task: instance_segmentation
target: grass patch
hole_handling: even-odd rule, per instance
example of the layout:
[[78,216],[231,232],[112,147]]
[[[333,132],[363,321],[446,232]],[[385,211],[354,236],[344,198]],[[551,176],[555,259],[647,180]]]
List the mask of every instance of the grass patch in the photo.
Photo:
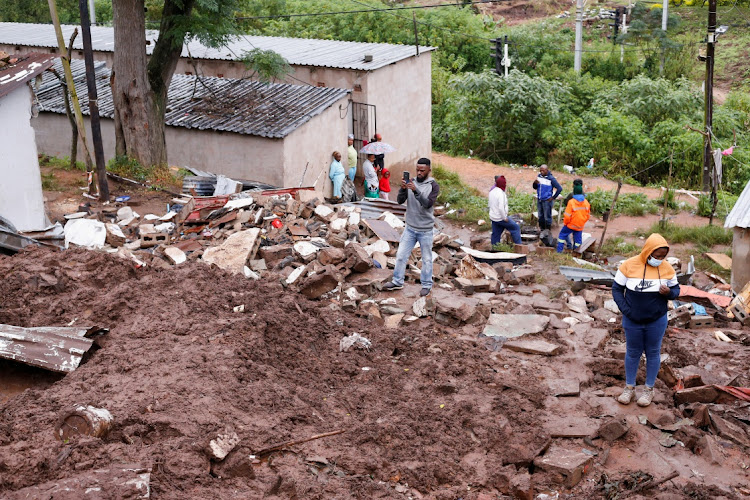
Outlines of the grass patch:
[[628,257],[639,253],[640,249],[636,245],[625,240],[624,238],[618,236],[616,237],[611,237],[605,240],[600,252],[599,252],[601,256],[608,257],[615,255],[621,255]]
[[42,182],[42,186],[43,190],[52,191],[60,191],[60,186],[55,176],[53,171],[48,173],[41,173]]
[[72,170],[74,169],[82,171],[86,171],[86,167],[84,162],[78,161],[73,165],[71,165],[70,158],[66,156],[67,157],[60,158],[43,154],[39,154],[38,157],[40,167],[48,167],[66,170]]
[[647,230],[636,230],[633,235],[646,237],[653,233],[660,233],[670,244],[691,243],[701,248],[707,249],[717,245],[731,245],[733,237],[732,231],[716,225],[708,226],[684,227],[668,223],[664,226],[657,223]]
[[495,252],[501,252],[514,253],[515,249],[514,245],[510,243],[499,242],[492,246],[492,250]]
[[573,255],[566,253],[551,253],[553,254],[544,255],[536,257],[549,262],[558,266],[565,266],[574,267],[593,270],[602,270],[594,265],[585,264],[587,265],[582,265],[575,261]]
[[[721,191],[717,193],[717,203],[715,216],[722,218],[726,218],[738,199],[739,196]],[[697,215],[705,217],[710,217],[712,205],[710,196],[706,195],[700,195],[697,208]]]
[[[646,214],[654,214],[659,212],[660,206],[655,202],[642,193],[627,193],[619,196],[614,208],[614,213],[632,216],[642,216]],[[614,191],[605,191],[599,188],[592,192],[586,193],[586,199],[590,202],[592,214],[601,215],[610,209],[614,195]]]
[[169,188],[180,184],[181,180],[177,176],[173,174],[169,167],[165,165],[150,167],[145,167],[135,160],[125,157],[116,157],[109,161],[107,166],[107,170],[115,174],[129,179],[151,184],[153,188]]

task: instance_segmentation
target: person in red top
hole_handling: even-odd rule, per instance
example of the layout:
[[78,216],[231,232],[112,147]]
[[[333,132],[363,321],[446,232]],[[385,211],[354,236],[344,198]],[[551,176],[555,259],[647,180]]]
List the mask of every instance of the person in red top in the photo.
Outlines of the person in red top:
[[391,190],[390,183],[390,171],[386,168],[381,169],[381,176],[379,182],[379,186],[380,198],[387,200],[389,200],[389,194]]
[[558,237],[557,253],[561,253],[568,237],[572,232],[574,241],[574,250],[581,246],[582,242],[582,231],[590,216],[590,205],[583,193],[583,186],[578,184],[574,184],[573,195],[572,199],[568,203],[564,215],[564,226],[561,230]]

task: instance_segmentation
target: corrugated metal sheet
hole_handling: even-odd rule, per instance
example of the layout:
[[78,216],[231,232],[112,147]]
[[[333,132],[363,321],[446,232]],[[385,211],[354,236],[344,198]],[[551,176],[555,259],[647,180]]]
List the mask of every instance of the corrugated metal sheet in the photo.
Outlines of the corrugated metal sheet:
[[71,372],[77,368],[81,361],[82,357],[92,345],[92,340],[84,337],[89,328],[73,327],[45,327],[29,328],[0,324],[0,357],[61,373]]
[[36,77],[52,65],[53,61],[53,56],[49,54],[37,54],[36,53],[23,56],[19,56],[19,61],[15,64],[0,68],[0,99],[22,85]]
[[[342,89],[283,84],[267,84],[245,80],[210,77],[202,77],[199,84],[196,76],[184,75],[174,75],[168,93],[168,102],[165,121],[168,126],[182,127],[201,130],[214,130],[272,138],[283,138],[321,112],[348,95],[350,91]],[[64,114],[63,90],[55,76],[46,73],[43,82],[37,93],[40,110]],[[110,70],[102,63],[97,63],[96,76],[100,116],[114,118],[114,106],[109,82]],[[83,61],[73,60],[71,64],[83,114],[89,113]],[[55,65],[58,70],[63,71],[57,59]]]
[[[368,43],[328,40],[242,35],[233,38],[224,46],[218,49],[209,47],[196,40],[190,41],[183,46],[182,57],[190,57],[202,59],[237,60],[246,52],[256,48],[276,51],[294,66],[326,67],[368,71],[377,69],[416,55],[415,46],[378,43]],[[0,23],[0,44],[42,47],[58,47],[53,26],[45,24]],[[91,31],[94,51],[114,52],[114,29],[110,27],[92,26]],[[146,54],[151,54],[158,36],[158,30],[146,30],[146,39],[152,43],[146,45]],[[68,40],[75,27],[71,25],[63,25],[63,39]],[[82,50],[82,42],[79,36],[74,45],[75,50]],[[420,53],[432,51],[434,47],[420,46]],[[372,55],[372,61],[365,62],[364,55]]]
[[360,219],[378,219],[383,213],[387,211],[392,213],[403,221],[405,217],[406,210],[406,206],[390,201],[379,199],[364,198],[360,201],[343,203],[344,206],[353,206],[361,208]]
[[729,215],[726,218],[724,226],[726,228],[733,228],[735,227],[746,228],[750,227],[750,182],[748,182]]
[[567,266],[559,266],[559,270],[568,280],[577,281],[589,282],[593,284],[611,285],[614,280],[614,274],[608,271],[603,271],[579,268]]

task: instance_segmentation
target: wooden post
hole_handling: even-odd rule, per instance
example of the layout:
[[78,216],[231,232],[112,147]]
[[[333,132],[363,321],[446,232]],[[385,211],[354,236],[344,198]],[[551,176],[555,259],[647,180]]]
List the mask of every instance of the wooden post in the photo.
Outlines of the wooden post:
[[668,206],[668,202],[669,192],[671,184],[671,180],[673,161],[673,154],[674,146],[672,146],[670,154],[670,158],[669,173],[668,180],[665,192],[662,216],[661,225],[662,228],[666,227],[667,221],[666,215]]
[[618,179],[618,184],[616,192],[612,202],[607,219],[597,250],[598,255],[601,251],[609,222],[614,214],[614,210],[616,202],[619,196],[620,191],[622,186],[622,181]]
[[58,15],[56,7],[55,0],[48,0],[51,16],[55,29],[58,44],[61,55],[61,59],[70,96],[73,106],[76,122],[83,146],[86,160],[87,168],[91,165],[91,156],[88,148],[83,117],[77,95],[70,65],[69,55],[65,45]]
[[[79,0],[79,7],[81,22],[87,85],[89,102],[90,121],[95,157],[99,196],[100,201],[109,202],[109,192],[103,148],[98,105],[98,98],[95,75],[88,6],[87,0]],[[89,185],[89,194],[93,194],[93,186]]]
[[708,28],[707,39],[706,62],[705,90],[704,99],[704,124],[705,128],[704,145],[703,186],[703,191],[708,191],[711,178],[712,153],[711,150],[712,117],[713,113],[713,85],[714,65],[716,18],[717,4],[717,0],[709,0],[708,17]]

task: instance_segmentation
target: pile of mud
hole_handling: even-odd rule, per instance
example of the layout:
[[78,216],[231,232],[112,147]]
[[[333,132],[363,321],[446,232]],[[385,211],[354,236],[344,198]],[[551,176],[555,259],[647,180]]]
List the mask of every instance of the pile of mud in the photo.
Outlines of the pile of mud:
[[[424,495],[433,498],[476,498],[476,492],[507,489],[507,464],[526,469],[548,439],[538,429],[545,393],[536,380],[515,376],[513,359],[501,374],[490,364],[486,349],[432,323],[387,330],[341,311],[334,302],[313,302],[284,290],[278,282],[252,281],[196,262],[166,270],[135,269],[130,262],[98,252],[72,250],[61,253],[35,248],[12,257],[0,257],[0,323],[28,326],[98,325],[111,330],[79,368],[44,390],[29,389],[0,407],[0,492],[10,492],[49,481],[73,477],[120,464],[139,464],[151,471],[151,493],[154,498],[404,498]],[[78,402],[108,409],[114,417],[114,427],[103,439],[87,437],[60,443],[52,432],[61,414]],[[235,431],[242,440],[222,464],[212,463],[205,450],[208,440],[227,427]],[[337,430],[343,433],[283,449],[248,467],[232,467],[267,446]],[[372,340],[371,349],[340,352],[339,341],[355,331]],[[245,312],[233,312],[241,304]]]

